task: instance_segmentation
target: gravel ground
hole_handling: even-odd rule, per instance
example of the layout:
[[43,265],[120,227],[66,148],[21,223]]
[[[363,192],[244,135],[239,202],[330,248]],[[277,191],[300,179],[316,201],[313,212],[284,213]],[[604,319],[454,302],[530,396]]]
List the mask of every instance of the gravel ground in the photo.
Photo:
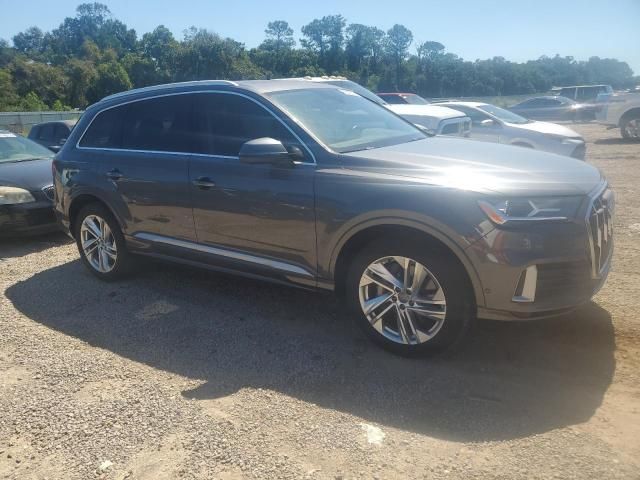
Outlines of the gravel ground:
[[640,192],[640,145],[620,141],[618,134],[595,124],[575,127],[589,139],[588,161],[604,169],[618,193],[615,265],[608,282],[594,302],[563,318],[529,323],[480,322],[466,348],[437,359],[398,359],[371,345],[343,316],[339,304],[329,295],[312,293],[157,263],[144,262],[140,272],[126,282],[101,284],[80,265],[75,247],[62,236],[0,242],[0,478],[55,479],[291,478],[328,479],[376,478],[483,479],[547,478],[580,479],[640,478],[640,323],[637,316],[640,293]]

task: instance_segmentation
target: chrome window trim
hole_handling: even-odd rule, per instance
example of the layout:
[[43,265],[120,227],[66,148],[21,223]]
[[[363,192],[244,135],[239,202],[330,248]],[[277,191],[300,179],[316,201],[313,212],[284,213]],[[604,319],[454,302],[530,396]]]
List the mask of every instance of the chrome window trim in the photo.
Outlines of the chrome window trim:
[[262,103],[248,95],[242,93],[222,90],[193,90],[195,91],[178,92],[174,92],[130,100],[106,107],[100,110],[93,116],[88,124],[83,131],[74,147],[79,150],[102,151],[125,152],[183,155],[192,155],[231,159],[238,159],[238,156],[228,156],[220,155],[173,151],[140,150],[108,147],[86,147],[80,146],[80,143],[95,119],[105,111],[133,103],[159,98],[181,95],[196,94],[213,94],[217,93],[240,96],[249,100],[260,106],[285,127],[308,153],[312,161],[298,162],[296,163],[318,165],[314,154],[304,141],[280,118],[274,112],[274,111]]
[[202,244],[170,237],[144,232],[133,234],[133,237],[137,239],[179,247],[191,250],[255,264],[256,265],[265,266],[277,270],[307,277],[314,278],[313,274],[301,267],[285,262],[268,258],[257,256],[250,254]]

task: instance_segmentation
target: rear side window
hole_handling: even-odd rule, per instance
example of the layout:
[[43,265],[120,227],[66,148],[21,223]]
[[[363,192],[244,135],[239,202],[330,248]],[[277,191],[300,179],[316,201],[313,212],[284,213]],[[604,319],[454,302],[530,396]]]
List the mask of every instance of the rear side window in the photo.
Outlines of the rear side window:
[[121,137],[122,125],[127,106],[121,106],[106,110],[98,114],[93,120],[79,143],[80,147],[101,148],[120,148],[121,144]]
[[191,102],[191,95],[172,95],[170,96],[162,97],[139,101],[129,104],[126,113],[123,126],[122,143],[122,149],[156,151],[188,152],[192,150],[193,136],[190,128]]
[[300,145],[295,138],[272,114],[253,101],[238,95],[217,93],[197,94],[194,102],[195,122],[195,128],[198,139],[194,145],[197,153],[225,156],[238,156],[242,144],[250,140],[265,137],[273,138],[282,142],[287,147]]
[[43,141],[50,141],[53,139],[54,133],[54,124],[45,124],[40,127],[38,133],[37,139]]

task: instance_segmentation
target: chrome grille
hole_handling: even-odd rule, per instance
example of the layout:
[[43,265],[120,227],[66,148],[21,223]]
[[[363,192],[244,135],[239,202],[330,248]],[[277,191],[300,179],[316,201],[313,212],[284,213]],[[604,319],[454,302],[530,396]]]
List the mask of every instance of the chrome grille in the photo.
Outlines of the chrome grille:
[[49,185],[51,186],[44,187],[42,190],[45,195],[49,200],[54,201],[55,199],[55,190],[53,185]]
[[593,198],[589,211],[587,221],[591,252],[592,276],[597,279],[607,266],[613,249],[613,217],[615,204],[613,192],[606,187],[600,194]]

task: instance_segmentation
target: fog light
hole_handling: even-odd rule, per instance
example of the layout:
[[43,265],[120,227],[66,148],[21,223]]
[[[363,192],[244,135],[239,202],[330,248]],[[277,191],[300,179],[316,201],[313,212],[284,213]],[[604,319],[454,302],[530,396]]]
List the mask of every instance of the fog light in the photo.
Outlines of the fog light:
[[526,268],[520,275],[512,300],[513,302],[524,303],[530,303],[535,301],[535,297],[537,284],[537,268],[535,264]]

